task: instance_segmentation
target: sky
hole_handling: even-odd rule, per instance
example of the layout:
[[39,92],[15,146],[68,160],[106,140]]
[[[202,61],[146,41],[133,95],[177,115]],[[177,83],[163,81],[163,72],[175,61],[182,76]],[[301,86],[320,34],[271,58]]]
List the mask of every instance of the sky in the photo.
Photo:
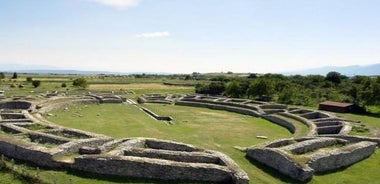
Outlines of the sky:
[[117,72],[157,72],[180,73],[203,72],[246,72],[263,73],[288,71],[327,66],[367,65],[380,62],[380,1],[376,0],[0,0],[0,64],[13,64],[47,66],[64,69],[112,71]]

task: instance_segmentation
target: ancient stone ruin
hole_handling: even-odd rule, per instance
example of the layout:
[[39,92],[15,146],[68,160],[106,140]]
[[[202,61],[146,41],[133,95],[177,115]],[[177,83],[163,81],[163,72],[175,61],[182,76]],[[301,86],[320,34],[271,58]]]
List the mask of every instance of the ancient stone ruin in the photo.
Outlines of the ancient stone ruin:
[[[347,135],[351,130],[351,121],[339,118],[326,112],[295,108],[289,108],[285,105],[257,101],[246,99],[236,99],[218,96],[198,95],[189,95],[175,96],[176,98],[160,95],[160,103],[164,101],[178,105],[208,108],[218,110],[223,110],[251,116],[263,118],[286,128],[292,133],[299,131],[296,127],[295,122],[308,126],[307,137],[280,140],[268,143],[260,146],[247,148],[246,158],[252,159],[275,169],[281,173],[290,177],[296,180],[303,181],[310,180],[315,172],[324,172],[348,166],[368,157],[373,153],[380,142],[379,138],[352,136]],[[139,103],[156,103],[156,95],[145,95]]]
[[[130,178],[136,178],[160,180],[229,183],[249,183],[249,177],[232,159],[220,152],[205,150],[186,144],[149,138],[133,138],[115,139],[102,135],[55,125],[42,117],[57,108],[67,108],[72,105],[83,104],[122,103],[126,101],[131,104],[137,106],[131,99],[124,99],[115,95],[90,93],[86,95],[67,96],[53,93],[55,95],[44,95],[34,98],[19,98],[0,102],[0,153],[13,158],[31,162],[37,165],[54,168],[81,170],[86,172]],[[352,136],[347,135],[351,129],[351,121],[339,118],[326,112],[294,108],[289,108],[285,105],[251,100],[203,95],[164,95],[152,94],[139,97],[138,103],[165,103],[177,105],[200,107],[228,111],[265,119],[284,127],[293,133],[298,132],[297,123],[302,124],[308,127],[307,137],[302,137],[279,140],[245,149],[247,158],[252,159],[273,168],[295,180],[304,181],[310,180],[314,173],[330,171],[351,165],[370,156],[375,150],[380,142],[379,138]],[[164,118],[172,118],[157,115],[145,107],[142,111],[157,119]],[[173,119],[163,119],[168,122]]]
[[[65,168],[100,174],[131,178],[184,181],[228,183],[237,183],[242,184],[250,182],[248,176],[232,159],[220,152],[205,150],[186,144],[169,141],[147,138],[128,138],[116,140],[106,136],[69,128],[58,126],[42,118],[38,114],[47,112],[52,109],[83,103],[99,103],[100,99],[91,95],[90,97],[66,98],[56,98],[32,103],[23,101],[10,101],[0,103],[2,110],[0,114],[0,153],[9,157],[30,162],[40,166],[55,168]],[[108,101],[104,100],[100,103],[113,103],[116,101]],[[33,111],[38,117],[29,113]]]
[[283,174],[300,181],[305,181],[310,180],[315,172],[324,172],[337,169],[351,165],[370,156],[373,153],[380,142],[380,139],[370,141],[367,139],[359,137],[355,137],[357,140],[353,142],[351,138],[345,139],[345,137],[303,137],[305,138],[291,139],[285,139],[267,143],[263,145],[251,147],[247,149],[246,157],[255,160],[277,170]]

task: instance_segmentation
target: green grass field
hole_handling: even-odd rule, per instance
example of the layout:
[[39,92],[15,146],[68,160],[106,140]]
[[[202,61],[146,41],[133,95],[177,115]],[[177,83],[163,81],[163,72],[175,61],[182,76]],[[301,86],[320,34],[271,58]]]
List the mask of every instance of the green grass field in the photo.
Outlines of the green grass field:
[[[174,118],[173,125],[169,125],[164,122],[157,121],[146,115],[139,109],[131,105],[121,104],[123,105],[105,104],[103,105],[94,105],[69,107],[69,111],[64,111],[61,109],[51,112],[56,116],[47,119],[60,125],[103,134],[116,138],[133,137],[152,137],[177,141],[195,145],[206,149],[210,149],[220,151],[228,155],[236,161],[250,176],[252,183],[280,183],[280,181],[249,162],[241,151],[236,150],[233,146],[240,146],[244,147],[268,141],[292,136],[286,129],[265,120],[228,112],[197,108],[168,105],[148,104],[144,106],[161,115],[169,115]],[[256,139],[257,135],[269,136],[269,140]],[[77,117],[78,112],[83,117]]]
[[[218,111],[201,108],[156,104],[143,104],[149,109],[160,115],[170,116],[174,118],[173,125],[154,120],[132,105],[121,104],[106,104],[102,105],[83,105],[69,107],[69,112],[59,109],[52,112],[55,116],[46,118],[54,123],[83,130],[107,135],[115,138],[136,137],[151,137],[177,141],[195,145],[202,148],[220,151],[226,154],[236,161],[248,174],[252,183],[295,183],[274,171],[257,163],[248,161],[241,152],[233,148],[233,146],[245,147],[281,138],[285,138],[293,136],[286,129],[261,119],[223,111]],[[180,83],[184,80],[172,79],[160,79],[156,78],[144,79],[128,77],[103,77],[85,76],[90,83],[89,90],[102,91],[132,90],[134,94],[125,95],[126,97],[133,98],[146,93],[177,94],[194,93],[194,87],[168,86],[161,84],[166,82]],[[309,183],[379,183],[380,177],[377,173],[380,166],[380,150],[367,159],[347,168],[329,173],[316,175]],[[2,81],[1,86],[7,89],[6,96],[21,95],[33,95],[48,91],[66,91],[66,88],[61,88],[62,81],[66,83],[70,91],[86,93],[71,85],[73,79],[80,77],[73,75],[64,76],[34,75],[33,79],[42,81],[41,86],[37,88],[26,82],[26,76],[21,75],[17,80],[8,80]],[[161,183],[152,181],[127,180],[120,178],[108,177],[74,171],[56,171],[48,169],[41,169],[41,178],[48,183],[69,183],[82,184],[93,183],[97,184],[118,183]],[[353,132],[354,135],[380,136],[380,119],[378,115],[336,114],[340,117],[353,120],[360,120],[362,125],[371,131],[361,133]],[[29,183],[22,179],[14,179],[8,171],[0,170],[0,183]],[[306,131],[305,126],[299,125],[301,131],[296,133],[297,137],[304,135]],[[8,88],[11,83],[26,85],[24,88]],[[268,140],[256,139],[257,135],[269,136]],[[380,107],[371,107],[372,112],[378,112]],[[30,172],[35,172],[35,167],[29,167]],[[77,114],[83,115],[80,118]]]
[[[132,105],[118,104],[105,104],[103,105],[94,105],[70,107],[68,112],[61,109],[51,112],[56,116],[47,118],[51,121],[61,125],[103,134],[116,138],[131,137],[151,137],[172,140],[192,144],[204,148],[220,151],[228,155],[238,163],[248,174],[251,179],[251,183],[293,183],[295,182],[282,176],[278,173],[257,163],[252,163],[245,158],[243,153],[233,148],[233,146],[240,146],[244,147],[268,141],[292,136],[286,129],[264,120],[234,113],[198,108],[157,104],[148,104],[142,105],[160,115],[171,116],[174,118],[173,125],[169,125],[164,122],[154,120]],[[366,172],[366,183],[373,183],[380,178],[377,173],[380,163],[380,155],[378,150],[373,156],[351,167],[331,173],[314,176],[310,183],[340,183],[357,183],[362,176],[359,172]],[[268,136],[269,140],[262,140],[254,137],[258,135]],[[60,177],[71,177],[64,174]],[[82,117],[75,116],[78,112]],[[79,180],[87,181],[80,177]]]

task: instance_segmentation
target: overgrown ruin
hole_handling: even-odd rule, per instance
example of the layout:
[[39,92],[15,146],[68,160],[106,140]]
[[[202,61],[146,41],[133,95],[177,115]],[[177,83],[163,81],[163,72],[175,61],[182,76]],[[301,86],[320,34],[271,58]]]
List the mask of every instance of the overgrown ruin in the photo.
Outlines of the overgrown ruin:
[[87,96],[77,97],[50,97],[44,100],[32,102],[20,101],[9,101],[0,103],[2,108],[0,126],[0,153],[9,157],[30,162],[40,166],[55,168],[65,168],[100,174],[131,178],[162,180],[211,182],[222,183],[248,183],[249,179],[247,175],[232,159],[220,152],[205,150],[186,144],[150,138],[137,138],[113,139],[106,136],[69,128],[58,126],[41,117],[41,113],[45,114],[53,109],[77,104],[100,103],[119,103],[123,101],[111,100],[104,100],[92,94]]
[[[150,138],[133,138],[115,139],[102,135],[55,125],[42,117],[52,110],[61,107],[66,108],[71,105],[81,104],[122,103],[127,100],[114,95],[108,96],[92,94],[81,96],[66,96],[52,95],[37,99],[26,99],[7,100],[0,103],[1,110],[0,115],[0,153],[9,157],[26,161],[42,166],[53,168],[68,168],[93,173],[123,177],[162,180],[214,182],[221,183],[248,183],[249,179],[247,175],[232,159],[220,152],[205,150],[186,144]],[[272,168],[296,180],[303,181],[310,180],[315,172],[324,172],[351,165],[370,156],[375,150],[380,142],[378,138],[351,136],[347,135],[351,129],[351,122],[324,112],[294,108],[289,108],[285,105],[251,100],[198,95],[143,95],[138,99],[138,103],[165,103],[206,108],[229,111],[255,117],[263,118],[286,128],[293,133],[298,131],[293,121],[304,124],[308,127],[307,137],[284,139],[250,147],[246,149],[246,158],[255,160]],[[151,116],[159,116],[146,109]],[[133,103],[132,99],[126,101]]]

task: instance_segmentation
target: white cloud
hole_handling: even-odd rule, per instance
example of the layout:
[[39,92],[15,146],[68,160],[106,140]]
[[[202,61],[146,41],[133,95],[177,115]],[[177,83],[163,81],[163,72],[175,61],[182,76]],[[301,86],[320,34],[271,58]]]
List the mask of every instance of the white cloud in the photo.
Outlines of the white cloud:
[[139,4],[140,0],[91,0],[91,1],[106,5],[121,9],[133,6],[137,6]]
[[135,36],[138,38],[157,38],[166,37],[170,36],[170,33],[168,32],[152,32],[148,33],[144,33],[138,34]]

